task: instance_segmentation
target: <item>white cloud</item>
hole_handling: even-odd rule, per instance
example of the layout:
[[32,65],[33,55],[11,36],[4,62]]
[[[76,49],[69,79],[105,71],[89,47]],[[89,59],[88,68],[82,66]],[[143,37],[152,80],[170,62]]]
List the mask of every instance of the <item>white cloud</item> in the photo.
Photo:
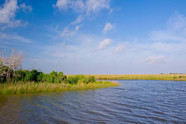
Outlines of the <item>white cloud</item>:
[[16,42],[14,41],[18,42],[16,41],[20,42],[25,43],[30,43],[33,41],[29,39],[18,35],[16,34],[7,34],[0,32],[0,43],[4,41],[9,41],[13,42],[11,41]]
[[182,36],[178,33],[172,30],[163,30],[165,31],[161,30],[163,31],[159,30],[161,31],[152,31],[150,34],[150,40],[157,42],[161,41],[162,42],[178,41],[186,41],[186,37],[184,36]]
[[142,60],[140,61],[143,63],[151,64],[160,63],[166,61],[165,57],[162,55],[152,55],[154,56],[149,56]]
[[7,35],[1,32],[0,33],[0,40],[7,38]]
[[74,24],[78,24],[84,20],[82,19],[84,19],[82,15],[78,16],[78,18],[74,21],[70,24],[76,25]]
[[169,24],[168,28],[171,30],[177,31],[175,30],[184,31],[182,32],[186,33],[186,18],[183,14],[175,13],[169,20]]
[[105,39],[99,43],[98,49],[102,49],[109,45],[110,44],[112,40],[107,38]]
[[[57,43],[53,45],[47,45],[46,50],[41,50],[48,53],[44,54],[50,58],[55,58],[51,60],[54,60],[48,65],[55,65],[55,69],[63,70],[67,73],[100,73],[98,72],[107,73],[150,73],[171,72],[176,67],[171,65],[177,65],[181,66],[177,70],[184,70],[186,49],[185,51],[186,42],[184,42],[186,35],[184,35],[184,25],[182,20],[186,17],[182,16],[174,16],[175,20],[167,25],[167,28],[151,32],[150,36],[142,39],[132,38],[128,39],[123,38],[123,40],[130,40],[127,42],[123,42],[119,41],[120,38],[113,40],[111,45],[111,39],[106,39],[102,36],[94,34],[83,34],[83,32],[79,33],[73,33],[79,30],[80,25],[73,25],[71,24],[64,29],[62,35],[65,36],[70,36],[65,39],[65,44],[61,45]],[[56,65],[53,61],[59,61],[60,65]],[[121,54],[117,54],[121,52]]]
[[17,4],[17,0],[6,0],[3,6],[3,7],[0,8],[0,23],[6,23],[4,24],[11,23],[13,21],[14,21],[15,14],[18,7]]
[[109,31],[113,29],[113,25],[110,23],[106,23],[104,27],[103,32],[105,34]]
[[125,48],[124,45],[118,45],[115,50],[117,52],[115,53],[119,53],[125,50],[123,49]]
[[110,9],[110,4],[109,6],[110,0],[84,0],[86,1],[80,0],[57,0],[56,5],[56,6],[59,10],[63,10],[68,11],[66,10],[71,9],[77,12],[84,12],[88,13],[93,12],[97,12],[103,9]]
[[60,35],[62,37],[71,37],[72,36],[78,32],[80,27],[78,24],[77,26],[74,26],[76,27],[72,30],[68,30],[70,29],[67,27],[64,28]]
[[68,28],[66,28],[68,27],[64,28],[60,35],[62,36],[60,37],[71,36],[75,33],[74,32],[70,32]]
[[75,28],[75,31],[78,31],[80,27],[78,24]]
[[72,7],[73,8],[77,11],[83,10],[85,5],[84,6],[83,0],[77,0],[71,5]]
[[5,0],[5,3],[1,6],[0,7],[0,24],[3,25],[2,29],[9,27],[16,27],[20,25],[21,24],[21,20],[19,20],[15,19],[16,13],[16,12],[19,8],[23,10],[24,11],[32,11],[32,7],[31,6],[27,6],[23,3],[19,6],[18,7],[17,0]]
[[57,1],[56,5],[59,10],[65,10],[72,9],[76,11],[78,11],[84,9],[84,4],[83,0],[57,0]]
[[149,48],[150,48],[157,51],[164,52],[168,52],[168,53],[172,52],[176,52],[184,49],[184,47],[186,44],[186,43],[177,43],[173,42],[169,43],[161,42],[156,42],[154,43],[150,45],[149,44]]
[[10,37],[12,38],[11,39],[19,41],[25,43],[31,43],[33,41],[29,39],[18,35],[14,35]]
[[32,7],[28,5],[28,7],[25,3],[21,3],[23,4],[20,4],[20,8],[25,12],[30,11],[32,11]]
[[109,9],[110,7],[109,2],[111,1],[109,0],[87,0],[86,3],[87,11],[88,13],[92,11],[95,12],[100,11],[102,9]]
[[186,42],[186,17],[184,15],[180,14],[176,14],[170,18],[169,21],[169,22],[166,29],[162,30],[156,30],[151,32],[150,35],[150,40],[157,42]]
[[67,10],[68,6],[68,0],[57,0],[56,7],[57,5],[58,9],[63,10]]

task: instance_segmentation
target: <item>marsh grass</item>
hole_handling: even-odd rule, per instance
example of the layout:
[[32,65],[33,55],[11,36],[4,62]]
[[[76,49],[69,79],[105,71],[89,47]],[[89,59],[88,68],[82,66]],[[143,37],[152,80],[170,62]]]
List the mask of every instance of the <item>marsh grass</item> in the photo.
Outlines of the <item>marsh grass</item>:
[[96,76],[94,77],[98,80],[166,80],[181,81],[186,81],[186,74],[128,74],[124,75],[120,74],[122,75],[90,75],[92,76]]
[[10,83],[0,84],[0,94],[15,94],[30,93],[47,92],[56,92],[70,90],[90,89],[104,88],[109,87],[119,86],[119,84],[115,82],[105,81],[95,81],[97,82],[87,83],[89,84],[83,83],[74,84],[56,83],[48,83],[44,82],[40,83],[30,82],[25,83],[21,82],[15,83]]

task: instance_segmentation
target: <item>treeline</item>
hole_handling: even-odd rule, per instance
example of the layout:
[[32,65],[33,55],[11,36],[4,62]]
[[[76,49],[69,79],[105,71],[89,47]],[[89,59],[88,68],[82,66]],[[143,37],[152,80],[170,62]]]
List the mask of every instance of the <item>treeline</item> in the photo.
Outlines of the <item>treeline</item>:
[[[29,71],[27,70],[17,70],[13,71],[12,69],[12,73],[11,71],[10,76],[5,75],[1,75],[0,78],[0,83],[11,82],[9,83],[23,82],[40,82],[57,83],[64,83],[77,84],[79,82],[86,83],[95,82],[96,80],[94,76],[86,76],[82,75],[70,76],[67,78],[67,76],[62,73],[64,72],[59,72],[52,71],[51,73],[47,74],[40,72],[36,70]],[[0,74],[1,74],[7,70],[8,72],[8,67],[2,66],[0,69]],[[7,79],[7,77],[9,78],[11,79]],[[5,74],[7,74],[6,72]]]
[[67,78],[67,76],[62,73],[64,72],[59,72],[52,71],[51,73],[47,74],[44,73],[36,70],[28,71],[30,70],[22,70],[21,65],[22,60],[23,58],[23,54],[21,53],[16,53],[15,50],[12,50],[12,52],[10,56],[9,57],[3,56],[3,55],[0,50],[0,83],[4,83],[7,82],[11,83],[22,82],[39,82],[58,83],[62,83],[62,82],[71,84],[75,84],[79,82],[88,83],[97,81],[96,80],[94,76],[86,76],[82,75],[70,76]]

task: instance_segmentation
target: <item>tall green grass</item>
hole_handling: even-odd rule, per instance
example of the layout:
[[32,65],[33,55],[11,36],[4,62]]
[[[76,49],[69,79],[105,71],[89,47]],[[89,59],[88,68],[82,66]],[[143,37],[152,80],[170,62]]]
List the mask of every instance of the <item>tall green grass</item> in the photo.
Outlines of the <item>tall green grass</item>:
[[127,75],[122,74],[120,75],[90,75],[92,76],[96,76],[94,77],[98,80],[166,80],[181,81],[186,81],[186,74],[125,74]]
[[30,82],[25,83],[21,82],[15,83],[10,83],[0,84],[0,94],[13,94],[30,93],[47,92],[56,92],[70,90],[88,89],[93,89],[102,88],[118,86],[119,84],[115,82],[105,81],[95,81],[97,82],[87,83],[89,84],[79,82],[78,84],[74,84],[58,83],[48,83],[44,82],[40,83]]

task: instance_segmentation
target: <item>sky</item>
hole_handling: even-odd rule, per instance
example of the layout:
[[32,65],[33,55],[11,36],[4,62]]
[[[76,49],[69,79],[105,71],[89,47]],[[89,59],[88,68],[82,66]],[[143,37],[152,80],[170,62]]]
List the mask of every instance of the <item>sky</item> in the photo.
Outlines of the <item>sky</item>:
[[147,74],[170,73],[186,73],[186,0],[36,0],[0,0],[0,51],[5,51],[8,57],[13,49],[19,52],[23,52],[24,56],[22,67],[29,70],[36,69],[48,73],[53,70],[58,71],[62,71],[66,74]]

